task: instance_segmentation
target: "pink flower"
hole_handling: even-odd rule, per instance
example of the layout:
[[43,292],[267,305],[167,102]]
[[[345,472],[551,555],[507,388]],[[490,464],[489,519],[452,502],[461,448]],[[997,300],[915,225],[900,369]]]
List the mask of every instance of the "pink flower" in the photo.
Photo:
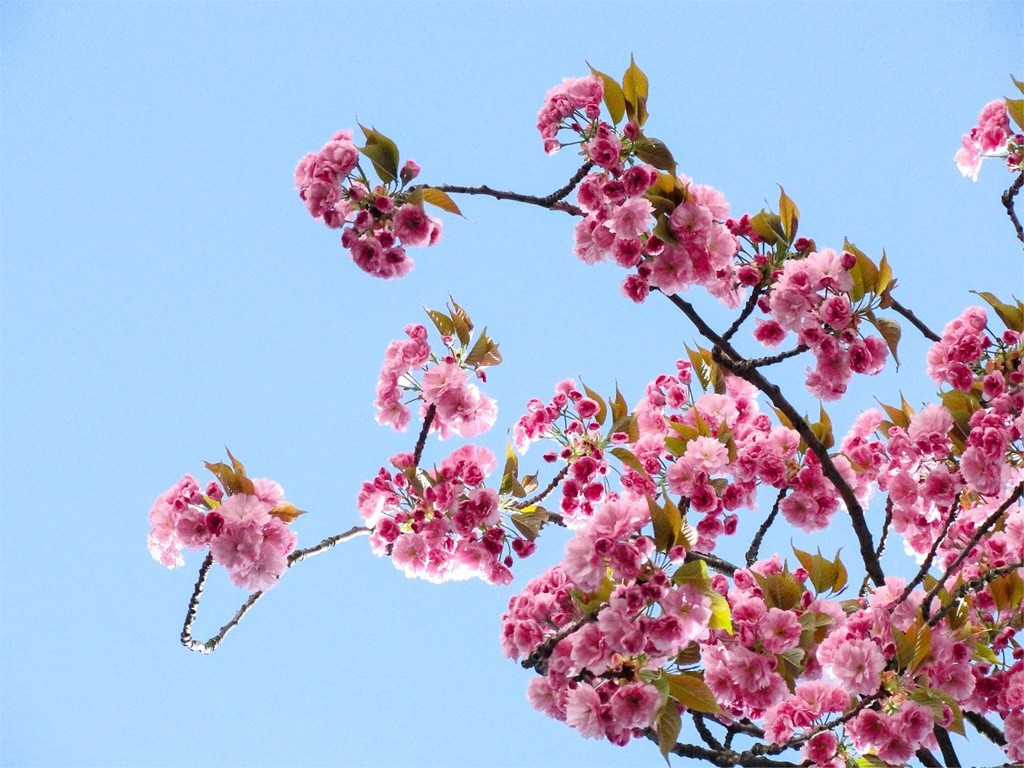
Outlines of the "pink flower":
[[633,728],[645,728],[650,726],[661,698],[658,689],[652,685],[640,683],[630,683],[622,686],[614,693],[609,701],[610,717],[617,727],[626,729]]
[[603,706],[596,691],[592,686],[582,682],[568,692],[565,711],[565,722],[571,727],[577,730],[583,737],[598,739],[604,736],[604,728],[602,724],[602,712]]
[[408,203],[399,208],[395,214],[394,223],[395,234],[406,246],[423,246],[429,243],[431,235],[431,219],[420,206]]
[[845,641],[836,649],[828,662],[823,665],[825,670],[843,684],[850,693],[867,695],[877,691],[881,681],[881,672],[885,665],[885,660],[877,645],[866,639],[851,638]]

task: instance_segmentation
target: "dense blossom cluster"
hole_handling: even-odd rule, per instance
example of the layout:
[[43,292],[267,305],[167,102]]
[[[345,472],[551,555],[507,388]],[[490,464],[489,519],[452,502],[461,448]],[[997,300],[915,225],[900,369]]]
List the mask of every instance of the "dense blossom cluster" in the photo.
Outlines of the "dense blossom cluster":
[[537,127],[541,134],[546,152],[552,154],[560,149],[562,145],[556,136],[561,129],[568,129],[579,133],[582,129],[581,121],[586,124],[594,123],[600,115],[603,92],[602,81],[596,75],[580,78],[566,78],[563,83],[551,89],[546,95],[544,105],[538,114]]
[[805,346],[814,354],[815,365],[807,371],[806,386],[813,395],[824,401],[834,401],[845,393],[848,382],[854,373],[873,375],[883,370],[888,354],[886,342],[878,336],[861,334],[863,322],[850,299],[853,281],[850,271],[856,266],[856,257],[848,251],[838,253],[830,248],[807,253],[803,258],[787,260],[774,278],[769,291],[759,299],[758,307],[771,317],[767,320],[758,319],[754,334],[755,338],[767,347],[777,347],[789,332],[797,333],[798,343]]
[[284,501],[283,489],[276,482],[261,478],[252,479],[252,493],[234,493],[226,496],[222,485],[211,481],[202,492],[195,478],[187,474],[157,498],[148,514],[152,529],[148,537],[149,550],[154,559],[171,568],[185,565],[181,549],[200,550],[209,547],[215,561],[225,567],[234,585],[251,591],[270,589],[288,566],[288,556],[295,548],[297,536],[275,512]]
[[[377,386],[377,422],[404,431],[410,418],[410,411],[403,399],[406,393],[415,393],[414,397],[421,402],[423,414],[430,408],[434,408],[431,428],[437,430],[443,439],[454,434],[464,437],[476,437],[491,428],[497,416],[497,406],[494,400],[480,392],[479,388],[469,380],[466,370],[468,366],[458,357],[451,338],[447,338],[445,356],[439,359],[432,359],[425,326],[408,325],[405,330],[408,340],[396,340],[390,343],[386,351]],[[418,381],[412,373],[413,369],[418,369],[421,375]]]
[[487,448],[467,445],[449,454],[434,471],[418,470],[412,463],[412,455],[402,454],[392,458],[395,473],[382,468],[375,479],[364,483],[358,497],[357,506],[368,527],[372,527],[371,546],[376,555],[391,557],[395,565],[408,576],[438,582],[479,577],[490,583],[507,584],[512,578],[513,551],[522,556],[532,553],[532,543],[510,534],[503,526],[498,493],[484,484],[497,462]]
[[407,160],[391,184],[373,186],[359,167],[360,149],[353,141],[352,132],[346,129],[338,132],[317,152],[304,155],[295,169],[294,183],[309,213],[331,229],[342,229],[341,242],[359,267],[370,274],[382,278],[400,277],[408,273],[413,263],[406,253],[405,248],[432,245],[440,238],[441,222],[424,212],[422,201],[415,200],[404,188],[421,170],[414,160]]
[[1020,172],[1024,166],[1024,134],[1014,134],[1011,130],[1005,100],[994,100],[985,105],[979,113],[977,124],[961,137],[961,148],[955,153],[954,160],[963,175],[976,181],[984,157],[1005,157],[1008,169],[1012,172]]

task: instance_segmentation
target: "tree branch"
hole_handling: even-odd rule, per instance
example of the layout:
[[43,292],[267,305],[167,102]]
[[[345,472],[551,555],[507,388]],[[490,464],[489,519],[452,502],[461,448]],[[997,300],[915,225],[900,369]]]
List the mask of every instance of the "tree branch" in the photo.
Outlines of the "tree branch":
[[910,322],[928,339],[934,342],[941,341],[940,336],[933,331],[917,317],[914,312],[897,301],[890,296],[891,302],[890,307]]
[[996,726],[990,722],[981,715],[970,711],[963,711],[963,717],[982,735],[998,746],[1005,746],[1006,740],[1004,733]]
[[922,602],[922,611],[925,618],[929,618],[929,605],[950,576],[961,565],[984,535],[997,523],[1014,502],[1021,498],[1024,493],[1024,482],[1017,485],[1011,494],[978,528],[970,540],[963,548],[960,554],[946,570],[933,588],[928,593]]
[[1008,189],[1001,195],[1001,200],[1014,227],[1018,239],[1024,242],[1024,229],[1017,217],[1014,206],[1014,198],[1024,185],[1024,172],[1022,172]]
[[753,565],[757,559],[759,548],[764,536],[774,521],[779,510],[780,503],[786,494],[787,488],[782,488],[779,493],[769,514],[762,524],[759,528],[745,556],[745,561],[748,567]]
[[[197,617],[199,603],[209,570],[213,563],[212,551],[206,557],[200,569],[197,581],[189,603],[181,635],[181,644],[190,650],[206,654],[212,653],[244,616],[265,594],[264,590],[256,591],[241,605],[232,618],[215,635],[205,642],[194,639],[191,634],[192,625]],[[295,550],[289,555],[287,568],[291,568],[296,563],[326,551],[342,541],[371,533],[370,529],[362,526],[355,526],[348,531],[325,539],[315,546],[302,550]]]
[[714,360],[731,372],[752,384],[767,397],[789,420],[819,461],[824,475],[832,484],[840,495],[847,508],[867,573],[877,586],[884,585],[884,573],[875,552],[874,542],[864,516],[864,512],[852,489],[839,472],[824,446],[806,422],[784,396],[778,386],[771,383],[756,369],[737,368],[735,363],[743,363],[743,357],[705,322],[691,305],[675,294],[666,297],[681,310],[703,336],[714,344],[713,355]]
[[501,200],[510,200],[522,203],[534,205],[551,210],[561,211],[574,216],[584,216],[583,212],[579,207],[563,201],[557,197],[562,191],[561,189],[551,194],[543,197],[493,189],[487,185],[475,186],[469,186],[441,184],[431,186],[447,193],[455,194],[478,195],[488,196]]

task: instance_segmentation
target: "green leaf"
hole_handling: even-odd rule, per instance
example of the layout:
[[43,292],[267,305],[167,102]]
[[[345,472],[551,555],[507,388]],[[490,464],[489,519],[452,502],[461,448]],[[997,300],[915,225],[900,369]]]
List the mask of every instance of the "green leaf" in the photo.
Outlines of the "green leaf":
[[786,236],[781,217],[777,214],[762,210],[750,220],[751,227],[754,231],[762,240],[770,245],[774,245],[782,243],[786,241]]
[[819,549],[818,554],[812,554],[793,547],[793,551],[803,567],[808,573],[815,591],[819,594],[833,589],[838,576],[838,570],[833,561],[828,560],[822,556]]
[[775,607],[784,610],[790,610],[798,604],[803,593],[803,587],[788,570],[767,576],[756,573],[752,573],[761,588],[767,608]]
[[623,446],[616,446],[610,449],[610,453],[617,458],[624,464],[637,472],[644,478],[650,479],[649,475],[641,462],[633,453]]
[[467,356],[464,361],[466,365],[477,369],[490,366],[495,366],[501,363],[503,359],[499,351],[498,346],[486,333],[486,327],[482,332]]
[[856,263],[850,272],[854,284],[849,297],[854,304],[859,301],[878,283],[878,269],[870,258],[848,240],[844,238],[844,249],[856,256]]
[[991,306],[1007,328],[1019,332],[1024,332],[1024,307],[1018,300],[1016,307],[1003,302],[990,292],[970,291],[979,296]]
[[397,180],[399,169],[399,151],[395,143],[388,137],[373,128],[368,129],[360,124],[362,130],[367,141],[365,146],[359,149],[360,153],[369,158],[382,182],[389,184]]
[[452,299],[452,312],[451,316],[454,326],[455,332],[461,344],[464,346],[468,344],[474,326],[467,312]]
[[622,88],[625,101],[625,109],[628,116],[640,126],[644,125],[648,116],[646,105],[648,93],[648,78],[636,64],[631,54],[631,62],[629,67],[623,75]]
[[1024,129],[1024,99],[1012,99],[1006,98],[1005,103],[1006,109],[1008,114],[1020,129]]
[[690,584],[696,586],[702,590],[709,588],[711,583],[706,563],[702,560],[695,559],[680,566],[675,572],[672,577],[672,581],[676,586],[680,586],[684,584]]
[[658,169],[674,173],[677,164],[671,152],[663,142],[657,139],[640,137],[633,144],[634,152],[640,159]]
[[684,672],[676,674],[664,673],[664,679],[668,681],[669,695],[690,710],[710,714],[717,714],[722,711],[714,695],[704,681],[702,675],[694,672]]
[[888,347],[898,368],[900,364],[898,353],[898,345],[901,338],[901,327],[897,322],[888,318],[881,318],[876,316],[871,310],[866,310],[864,317],[878,330]]
[[873,290],[876,295],[881,296],[892,283],[892,271],[891,267],[887,261],[887,256],[883,249],[882,257],[878,266],[878,273]]
[[436,310],[425,308],[425,311],[432,321],[440,334],[443,336],[454,336],[455,327],[450,317],[443,313]]
[[678,507],[670,502],[664,506],[660,505],[648,495],[647,499],[654,531],[654,540],[656,549],[661,552],[668,553],[676,543],[679,536],[682,520]]
[[1024,600],[1024,582],[1018,574],[1011,572],[996,578],[989,584],[989,589],[997,609],[1001,612],[1018,610]]
[[1011,79],[1020,92],[1024,95],[1024,82],[1018,81],[1011,73]]
[[656,713],[654,724],[657,734],[659,749],[666,763],[670,765],[669,756],[677,741],[681,728],[681,718],[678,709],[673,701],[667,700]]
[[730,635],[734,634],[731,619],[731,609],[726,598],[715,590],[709,590],[707,593],[711,600],[711,616],[708,627],[713,630],[719,629],[724,630]]
[[584,391],[588,397],[595,401],[598,405],[598,410],[594,417],[594,418],[599,424],[603,426],[608,413],[607,405],[602,397],[595,391],[583,384]]
[[418,190],[423,201],[451,213],[461,216],[463,215],[461,211],[457,205],[448,194],[439,189],[430,187],[423,187]]
[[951,696],[939,690],[922,687],[911,693],[910,698],[920,704],[932,708],[936,720],[941,722],[944,718],[944,705],[948,706],[953,714],[953,721],[946,729],[962,736],[965,735],[962,712],[956,700]]
[[539,533],[541,528],[550,518],[548,511],[544,508],[532,505],[518,512],[511,514],[509,518],[518,531],[527,539],[531,541],[535,540]]
[[511,494],[516,484],[518,473],[518,457],[511,444],[507,444],[506,449],[506,462],[503,471],[501,481],[499,488],[499,493],[503,495]]
[[615,80],[604,73],[597,70],[588,64],[588,66],[593,75],[598,77],[602,80],[603,86],[603,97],[604,103],[611,117],[613,124],[617,125],[621,120],[625,111],[625,100],[622,88]]
[[798,228],[799,216],[799,210],[795,203],[788,196],[780,184],[779,214],[784,231],[787,243],[792,243],[795,237]]

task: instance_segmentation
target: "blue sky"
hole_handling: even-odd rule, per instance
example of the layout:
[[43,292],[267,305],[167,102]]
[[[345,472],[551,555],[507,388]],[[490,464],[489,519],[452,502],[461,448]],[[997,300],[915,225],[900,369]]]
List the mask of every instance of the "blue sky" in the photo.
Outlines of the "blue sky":
[[[372,394],[384,347],[403,327],[453,296],[499,341],[507,363],[491,373],[488,392],[499,401],[499,424],[488,440],[497,453],[522,405],[568,375],[635,401],[646,381],[672,365],[694,333],[664,300],[636,307],[619,296],[616,269],[587,267],[571,256],[571,221],[563,215],[480,198],[459,200],[466,218],[446,217],[442,244],[413,252],[417,269],[401,282],[378,282],[357,271],[331,233],[310,220],[290,184],[294,163],[340,128],[372,123],[421,164],[425,182],[477,184],[543,194],[561,185],[577,167],[570,152],[546,158],[533,125],[545,92],[564,77],[586,74],[586,62],[617,75],[634,55],[651,80],[649,133],[667,141],[686,174],[723,190],[737,213],[775,201],[780,183],[801,208],[801,232],[837,248],[845,235],[877,259],[884,247],[900,281],[899,296],[937,330],[972,300],[969,289],[1022,294],[1021,256],[997,199],[1009,177],[992,163],[975,185],[959,176],[951,157],[984,102],[1010,93],[1009,73],[1024,74],[1022,13],[1018,3],[767,4],[469,3],[250,4],[5,2],[0,7],[0,457],[4,504],[0,542],[0,763],[7,765],[279,765],[440,766],[653,765],[660,760],[652,745],[590,743],[529,708],[524,693],[529,673],[501,657],[497,620],[514,590],[560,558],[565,536],[552,535],[506,589],[474,582],[435,586],[407,580],[359,539],[293,570],[210,658],[188,653],[177,638],[200,558],[177,571],[163,570],[146,552],[147,511],[155,495],[229,446],[254,475],[275,477],[307,515],[296,524],[302,546],[353,525],[358,484],[413,440],[374,425]],[[838,427],[874,398],[923,402],[933,392],[919,364],[926,347],[906,328],[902,370],[854,386],[850,406],[833,411]],[[218,573],[207,590],[196,634],[211,635],[245,596]],[[849,544],[838,528],[822,548]]]

